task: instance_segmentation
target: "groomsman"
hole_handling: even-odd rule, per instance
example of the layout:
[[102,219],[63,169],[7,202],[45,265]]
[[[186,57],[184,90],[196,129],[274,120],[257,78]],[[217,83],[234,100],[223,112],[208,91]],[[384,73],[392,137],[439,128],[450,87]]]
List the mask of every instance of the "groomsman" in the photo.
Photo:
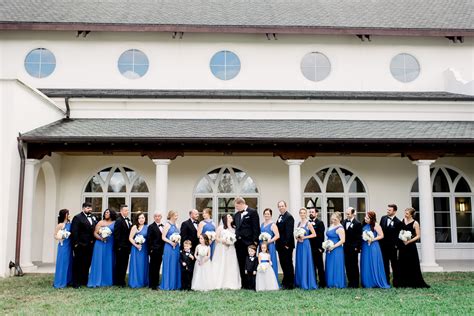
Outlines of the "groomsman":
[[322,244],[324,240],[325,227],[323,222],[318,219],[318,215],[319,211],[312,207],[309,211],[310,224],[312,225],[316,233],[316,238],[309,238],[312,251],[313,265],[314,265],[315,273],[318,277],[318,287],[322,288],[326,287],[326,281],[323,261],[323,257],[324,249],[322,248]]
[[293,234],[294,228],[294,219],[292,215],[287,211],[287,205],[285,201],[279,201],[277,205],[280,213],[280,215],[277,221],[277,226],[280,234],[280,238],[276,242],[276,248],[278,252],[279,260],[283,271],[282,288],[285,289],[294,289],[294,277],[293,254],[293,250],[295,247],[295,242]]
[[360,283],[359,270],[359,260],[358,256],[361,250],[362,240],[362,225],[356,218],[356,210],[350,206],[346,211],[346,218],[342,223],[345,230],[345,241],[343,249],[344,249],[345,267],[348,280],[348,286],[351,288],[358,288]]
[[248,253],[248,246],[258,244],[258,239],[260,232],[260,223],[258,214],[256,210],[249,207],[248,206],[242,197],[237,197],[234,201],[236,212],[234,216],[234,222],[236,226],[235,232],[237,240],[235,245],[243,288],[249,288],[245,277],[245,264]]
[[154,222],[148,226],[148,232],[146,240],[150,259],[149,266],[149,288],[154,290],[158,290],[159,283],[160,269],[161,267],[164,248],[164,242],[162,239],[162,233],[164,226],[161,222],[162,218],[162,214],[158,211],[154,213]]
[[91,215],[92,207],[90,203],[86,202],[82,204],[82,212],[73,217],[71,228],[71,241],[73,249],[73,287],[77,288],[80,286],[87,286],[89,271],[91,265],[94,242],[95,241],[94,232],[97,221],[95,217]]
[[125,278],[129,260],[129,256],[131,251],[131,244],[129,240],[130,231],[132,226],[131,220],[128,218],[129,210],[127,205],[120,205],[120,214],[117,219],[115,223],[114,232],[114,247],[116,260],[114,280],[114,285],[125,287]]
[[[196,247],[199,243],[199,241],[197,235],[197,230],[199,222],[198,220],[199,216],[198,210],[194,209],[189,212],[189,219],[185,221],[181,224],[180,235],[181,233],[181,239],[184,243],[185,240],[190,240],[192,244],[191,250],[194,255],[195,246]],[[181,249],[183,249],[183,243],[181,243]]]
[[380,240],[381,250],[383,258],[385,272],[388,284],[390,284],[390,264],[393,272],[393,286],[396,287],[399,285],[399,273],[398,250],[398,245],[400,241],[398,237],[402,226],[402,222],[396,217],[397,205],[393,204],[389,204],[387,210],[387,215],[382,217],[380,223],[382,230],[384,234],[384,238]]

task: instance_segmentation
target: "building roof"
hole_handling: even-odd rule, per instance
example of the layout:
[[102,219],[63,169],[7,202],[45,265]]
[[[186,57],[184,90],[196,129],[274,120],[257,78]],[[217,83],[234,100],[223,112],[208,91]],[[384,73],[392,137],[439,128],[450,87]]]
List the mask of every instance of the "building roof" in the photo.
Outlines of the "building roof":
[[75,98],[105,98],[160,99],[264,99],[287,100],[373,100],[416,101],[459,101],[474,102],[474,96],[438,91],[410,92],[400,91],[315,91],[293,90],[165,90],[143,89],[40,89],[40,91],[50,98],[64,97]]
[[230,120],[208,119],[63,119],[33,130],[22,135],[21,139],[28,142],[42,142],[47,141],[70,142],[86,140],[101,141],[124,141],[137,140],[150,142],[159,141],[186,140],[210,140],[264,141],[268,140],[297,142],[314,141],[328,142],[333,141],[400,141],[404,142],[421,141],[440,141],[444,142],[465,140],[474,143],[474,121],[371,121],[349,120]]
[[76,0],[72,1],[56,0],[3,0],[0,9],[0,29],[98,30],[121,31],[160,31],[260,33],[271,32],[284,33],[349,34],[426,35],[473,35],[474,27],[472,16],[472,0],[339,0],[335,1],[325,0],[194,0]]

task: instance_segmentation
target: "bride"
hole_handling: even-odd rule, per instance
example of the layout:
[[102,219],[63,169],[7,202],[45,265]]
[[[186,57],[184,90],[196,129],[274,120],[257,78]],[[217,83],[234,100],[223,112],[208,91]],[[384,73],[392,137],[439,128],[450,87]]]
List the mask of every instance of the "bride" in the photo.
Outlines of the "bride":
[[215,273],[215,289],[241,289],[241,280],[235,247],[232,242],[226,242],[226,237],[233,236],[235,242],[235,230],[233,224],[233,217],[229,214],[222,215],[222,220],[216,232],[216,244],[213,261],[212,259],[213,270]]

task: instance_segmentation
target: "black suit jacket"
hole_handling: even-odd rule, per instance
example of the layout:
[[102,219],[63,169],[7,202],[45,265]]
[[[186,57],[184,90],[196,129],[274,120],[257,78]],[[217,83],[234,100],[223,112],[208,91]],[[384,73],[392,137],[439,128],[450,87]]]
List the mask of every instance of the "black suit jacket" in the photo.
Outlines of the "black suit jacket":
[[317,251],[321,250],[321,252],[325,252],[324,251],[322,247],[322,244],[325,238],[324,234],[325,232],[325,228],[324,224],[321,220],[317,219],[313,220],[315,221],[310,221],[310,223],[313,227],[316,233],[316,237],[315,238],[311,238],[309,239],[312,250],[313,251]]
[[248,212],[242,219],[241,217],[241,213],[237,212],[234,216],[234,222],[236,226],[235,232],[237,239],[242,241],[245,245],[249,245],[258,243],[258,238],[260,234],[259,216],[256,210],[249,207],[245,210]]
[[[182,270],[188,271],[192,273],[194,269],[195,261],[194,255],[191,251],[188,255],[184,250],[181,250],[180,253],[180,265]],[[190,258],[190,255],[193,255],[194,260]],[[187,264],[185,265],[187,266],[183,266],[183,263]]]
[[191,219],[188,219],[181,224],[180,232],[181,238],[181,249],[183,249],[183,242],[186,240],[190,240],[192,244],[192,250],[194,251],[195,248],[198,244],[199,243],[197,235],[197,230],[194,225]]
[[121,249],[127,249],[131,250],[131,244],[129,240],[130,231],[132,226],[131,224],[129,229],[126,222],[124,218],[120,215],[119,215],[115,223],[114,232],[114,247],[116,250]]
[[393,225],[391,224],[387,227],[387,221],[389,221],[389,217],[386,215],[381,218],[380,224],[384,234],[384,238],[380,240],[381,247],[388,248],[398,248],[400,244],[399,233],[402,227],[402,222],[395,216],[393,219]]
[[147,241],[148,250],[149,254],[156,252],[163,252],[164,248],[164,243],[165,243],[162,239],[162,233],[159,228],[155,221],[153,223],[148,226],[147,239],[146,243]]
[[254,271],[257,271],[258,263],[258,258],[259,257],[255,256],[253,262],[252,259],[251,261],[249,256],[246,257],[245,265],[245,269],[243,269],[247,271],[247,274],[253,274]]
[[344,249],[354,251],[356,248],[358,252],[359,251],[361,250],[362,240],[362,225],[355,217],[352,221],[351,225],[346,229],[347,223],[351,221],[347,219],[344,220],[342,224],[345,231],[345,238]]
[[93,245],[94,241],[95,241],[94,232],[97,222],[94,216],[92,216],[92,226],[90,223],[86,215],[82,212],[76,215],[75,215],[72,221],[71,226],[71,241],[73,248],[79,245],[82,246]]
[[289,247],[289,249],[293,249],[295,246],[295,241],[293,231],[294,233],[294,219],[292,215],[287,211],[281,216],[281,220],[277,220],[277,226],[279,231],[280,237],[276,242],[276,247],[281,250],[284,246]]

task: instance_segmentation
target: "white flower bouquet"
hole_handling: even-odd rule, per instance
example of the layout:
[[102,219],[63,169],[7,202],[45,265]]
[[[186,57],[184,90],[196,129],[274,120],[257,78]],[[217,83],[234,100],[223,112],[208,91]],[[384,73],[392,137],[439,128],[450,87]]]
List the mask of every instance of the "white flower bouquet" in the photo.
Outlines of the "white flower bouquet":
[[334,242],[330,240],[325,240],[322,244],[323,249],[327,251],[328,250],[334,246]]
[[223,242],[227,245],[233,245],[236,241],[236,237],[235,233],[232,232],[227,230],[225,230],[222,232],[222,236]]
[[214,231],[208,231],[205,233],[211,242],[215,240],[216,238],[216,232]]
[[264,263],[262,263],[258,264],[257,269],[258,272],[265,272],[270,266],[270,264],[266,262]]
[[306,234],[306,230],[303,228],[299,227],[294,230],[294,237],[297,238],[302,237]]
[[135,243],[139,245],[140,245],[144,244],[146,240],[144,236],[139,234],[137,234],[134,239]]
[[174,233],[170,236],[170,240],[175,243],[179,244],[181,241],[181,237],[178,233]]
[[407,241],[411,239],[412,237],[412,233],[410,231],[402,230],[401,230],[399,234],[399,239],[403,241]]
[[112,235],[112,232],[109,227],[104,227],[106,226],[99,228],[99,234],[103,239],[107,239],[108,237]]
[[269,233],[265,232],[261,233],[259,236],[259,240],[262,241],[269,241],[271,239],[271,235]]
[[364,241],[368,241],[372,242],[375,238],[374,233],[370,230],[368,231],[363,231],[362,238]]
[[70,232],[64,229],[60,229],[62,230],[59,230],[56,236],[59,241],[62,246],[65,239],[68,239],[71,234]]

